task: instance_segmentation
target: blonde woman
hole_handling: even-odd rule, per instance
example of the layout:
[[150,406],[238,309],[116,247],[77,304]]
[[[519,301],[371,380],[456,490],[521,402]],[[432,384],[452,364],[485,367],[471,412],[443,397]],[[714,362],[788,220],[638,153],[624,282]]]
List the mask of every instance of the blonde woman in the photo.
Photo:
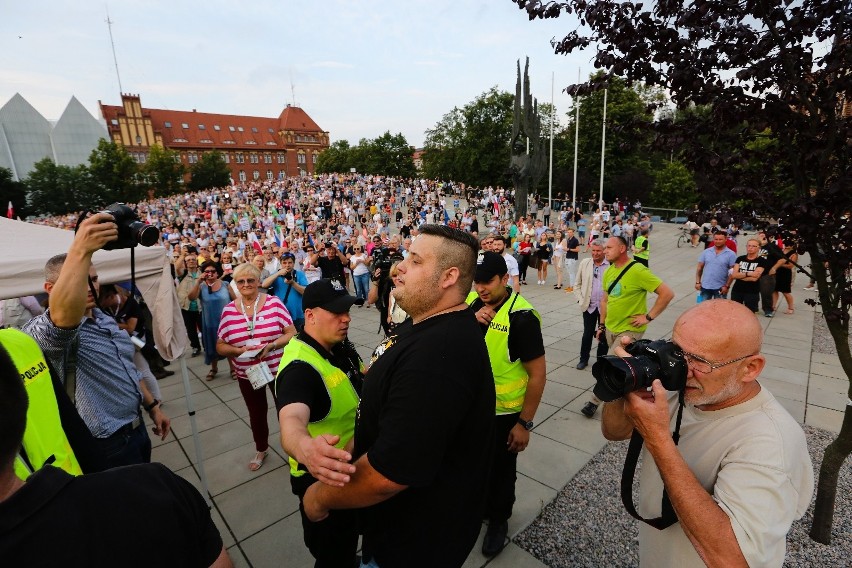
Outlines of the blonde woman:
[[563,277],[563,271],[565,263],[565,259],[567,248],[567,242],[562,231],[556,231],[553,246],[552,262],[555,267],[557,276],[557,282],[553,289],[562,289]]
[[[278,366],[283,352],[283,348],[296,333],[290,314],[279,298],[260,292],[260,271],[253,264],[243,263],[234,270],[234,278],[240,294],[223,308],[216,347],[218,354],[229,358],[236,374],[240,390],[249,412],[250,425],[256,448],[256,455],[249,463],[249,470],[255,471],[259,470],[268,454],[269,427],[267,421],[267,409],[266,386],[255,391],[247,378],[247,369],[251,366],[260,363],[266,364],[273,376],[277,374]],[[258,351],[253,358],[240,358],[245,352]],[[267,386],[272,389],[272,382]]]

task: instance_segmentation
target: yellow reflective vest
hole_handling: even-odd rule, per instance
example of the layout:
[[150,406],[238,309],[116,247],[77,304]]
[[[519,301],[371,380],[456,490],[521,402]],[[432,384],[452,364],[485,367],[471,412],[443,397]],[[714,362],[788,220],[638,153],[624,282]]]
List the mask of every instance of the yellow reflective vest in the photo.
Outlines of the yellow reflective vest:
[[82,475],[82,470],[76,458],[62,426],[51,377],[45,358],[37,344],[30,336],[16,329],[0,329],[0,342],[9,354],[16,367],[25,386],[29,401],[27,413],[27,423],[21,451],[14,464],[15,474],[24,481],[35,471],[48,464],[62,469],[71,475]]
[[[509,348],[510,314],[522,311],[531,311],[540,321],[540,316],[530,303],[517,293],[512,292],[510,297],[502,306],[490,323],[485,336],[485,342],[487,347],[495,381],[496,401],[496,415],[518,413],[522,410],[529,377],[520,359],[511,362]],[[477,299],[478,295],[472,290],[466,301],[470,305]]]
[[[284,348],[277,375],[292,362],[301,361],[309,364],[319,373],[325,385],[331,401],[329,413],[321,420],[308,423],[307,429],[312,438],[324,434],[337,435],[341,437],[335,447],[343,449],[354,436],[356,413],[359,402],[359,398],[347,375],[341,370],[334,366],[311,346],[296,338],[292,338]],[[298,478],[307,472],[299,468],[299,463],[291,456],[289,459],[291,475]],[[276,377],[276,391],[277,387],[278,376]]]

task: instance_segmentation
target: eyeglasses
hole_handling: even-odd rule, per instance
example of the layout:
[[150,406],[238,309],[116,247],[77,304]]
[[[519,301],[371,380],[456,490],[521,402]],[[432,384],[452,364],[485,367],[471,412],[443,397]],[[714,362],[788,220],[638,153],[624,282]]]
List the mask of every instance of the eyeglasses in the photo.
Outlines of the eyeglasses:
[[688,365],[692,367],[694,371],[696,371],[702,374],[709,374],[715,370],[744,360],[753,356],[758,355],[758,353],[753,353],[722,363],[713,363],[698,355],[687,352],[683,350],[673,342],[672,342],[677,348],[681,355],[682,354]]
[[204,270],[203,273],[206,274],[217,274],[217,271],[215,270]]
[[252,278],[253,279],[242,279],[236,280],[237,286],[253,285],[257,283],[257,280]]

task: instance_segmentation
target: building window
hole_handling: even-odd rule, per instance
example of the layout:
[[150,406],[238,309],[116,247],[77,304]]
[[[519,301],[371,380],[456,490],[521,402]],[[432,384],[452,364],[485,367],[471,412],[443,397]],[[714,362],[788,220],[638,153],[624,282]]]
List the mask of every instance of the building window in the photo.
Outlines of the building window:
[[242,153],[238,153],[235,155],[236,159],[236,163],[240,163],[240,164],[244,163],[244,156]]
[[240,132],[244,132],[244,128],[242,126],[238,126],[237,129]]
[[111,119],[111,121],[110,121],[112,125],[117,126],[119,125],[119,121],[116,119]]
[[173,157],[174,164],[175,163],[181,163],[181,158],[179,154],[175,154]]
[[198,141],[201,143],[210,143],[214,142],[210,139],[202,139]]
[[182,123],[182,125],[181,125],[183,129],[189,129],[189,127],[188,123]]
[[239,179],[241,182],[245,182],[246,180],[246,174],[244,170],[240,170],[238,175]]
[[258,170],[254,170],[253,173],[253,179],[256,180],[260,179],[260,171]]
[[286,175],[284,170],[279,170],[278,179],[280,180],[284,180]]
[[258,131],[257,127],[252,127],[251,130],[254,133],[258,133]]
[[197,163],[198,159],[198,155],[194,152],[190,152],[189,154],[188,152],[188,163],[193,164]]
[[205,130],[206,128],[207,127],[203,124],[199,124],[198,127],[199,130]]
[[164,123],[164,127],[167,128],[171,128],[172,126],[171,122],[167,121],[165,122]]
[[317,162],[317,154],[315,153],[313,154],[312,155],[312,163],[315,165]]
[[306,164],[306,155],[303,153],[299,153],[297,156],[297,163],[300,164]]
[[215,131],[220,131],[220,126],[218,125],[214,125],[213,127]]
[[286,154],[284,153],[279,153],[277,156],[277,162],[278,164],[282,164],[286,163]]
[[269,154],[265,154],[264,157],[264,163],[269,164],[273,163],[272,162],[272,156]]
[[266,175],[267,180],[273,181],[272,180],[274,179],[274,175],[272,170],[267,170]]
[[230,157],[228,153],[226,152],[222,152],[222,156],[225,164],[231,163],[230,162]]
[[236,131],[235,130],[235,127],[233,126],[229,126],[229,130],[232,132]]
[[250,163],[254,164],[258,164],[259,162],[259,157],[258,155],[253,153],[254,154],[250,154]]
[[231,140],[223,140],[222,143],[225,144],[236,144],[235,141]]
[[272,128],[268,128],[268,132],[271,134],[274,134],[274,129]]

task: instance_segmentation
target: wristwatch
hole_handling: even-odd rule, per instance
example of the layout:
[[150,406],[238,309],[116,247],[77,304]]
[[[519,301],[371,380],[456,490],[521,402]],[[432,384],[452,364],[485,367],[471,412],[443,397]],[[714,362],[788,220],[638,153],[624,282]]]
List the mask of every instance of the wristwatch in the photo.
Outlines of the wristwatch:
[[160,401],[156,399],[154,399],[151,404],[147,405],[142,404],[146,412],[150,413],[153,409],[159,405],[160,405]]
[[647,313],[645,316],[648,321],[650,322],[654,320],[654,318],[650,316],[650,313]]
[[526,429],[524,430],[530,431],[534,427],[534,423],[532,420],[528,421],[523,420],[520,416],[519,418],[518,416],[517,423],[521,425]]

